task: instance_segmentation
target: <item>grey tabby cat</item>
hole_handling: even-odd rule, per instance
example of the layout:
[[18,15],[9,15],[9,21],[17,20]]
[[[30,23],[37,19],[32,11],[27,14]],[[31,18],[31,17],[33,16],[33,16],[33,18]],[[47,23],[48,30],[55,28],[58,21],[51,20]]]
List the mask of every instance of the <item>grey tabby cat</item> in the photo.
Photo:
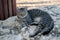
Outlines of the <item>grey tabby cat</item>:
[[[44,35],[48,34],[53,29],[54,26],[54,22],[53,20],[47,12],[45,12],[39,9],[31,9],[31,10],[28,10],[26,8],[23,7],[23,8],[21,8],[19,9],[18,16],[17,16],[19,18],[19,21],[20,23],[23,22],[24,24],[22,26],[27,25],[28,26],[28,30],[30,32],[30,37],[33,37],[37,35],[40,33]],[[34,32],[32,32],[34,30]],[[34,27],[34,26],[36,26]],[[29,25],[29,26],[28,25]],[[31,29],[30,28],[31,28]],[[35,29],[34,29],[35,28]]]

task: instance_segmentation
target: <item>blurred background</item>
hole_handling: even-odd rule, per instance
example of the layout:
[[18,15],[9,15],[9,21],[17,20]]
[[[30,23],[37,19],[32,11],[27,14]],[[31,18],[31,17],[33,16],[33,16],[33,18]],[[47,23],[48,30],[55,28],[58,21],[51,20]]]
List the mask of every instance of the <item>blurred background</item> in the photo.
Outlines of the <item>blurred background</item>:
[[58,5],[56,6],[60,7],[60,0],[0,0],[0,20],[3,20],[8,18],[9,17],[17,15],[16,14],[16,8],[19,7],[25,7],[25,6],[29,9],[37,7],[39,7],[51,5]]
[[50,5],[56,5],[60,6],[60,0],[16,0],[16,6],[19,7],[25,6],[30,7],[38,7]]

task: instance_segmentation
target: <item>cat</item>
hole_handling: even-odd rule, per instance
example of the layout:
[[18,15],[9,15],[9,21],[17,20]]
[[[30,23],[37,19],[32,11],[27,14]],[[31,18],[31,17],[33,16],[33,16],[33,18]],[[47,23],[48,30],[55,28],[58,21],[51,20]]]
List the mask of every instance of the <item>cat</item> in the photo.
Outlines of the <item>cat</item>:
[[[54,22],[53,19],[51,17],[48,13],[39,9],[30,9],[30,10],[28,10],[24,8],[21,8],[19,9],[18,18],[23,20],[22,21],[24,21],[24,24],[27,24],[25,22],[27,22],[28,25],[30,25],[30,26],[28,26],[28,28],[30,27],[30,28],[32,28],[31,30],[34,29],[33,27],[36,27],[35,31],[34,32],[31,32],[31,35],[30,35],[32,37],[36,36],[38,34],[41,33],[43,30],[46,30],[42,33],[42,35],[45,35],[48,34],[53,28],[54,27]],[[36,28],[38,31],[36,31]],[[28,14],[27,16],[26,14]],[[44,29],[44,28],[46,28]],[[24,14],[24,15],[23,14]],[[29,19],[29,20],[28,20]],[[30,29],[29,29],[30,30]]]

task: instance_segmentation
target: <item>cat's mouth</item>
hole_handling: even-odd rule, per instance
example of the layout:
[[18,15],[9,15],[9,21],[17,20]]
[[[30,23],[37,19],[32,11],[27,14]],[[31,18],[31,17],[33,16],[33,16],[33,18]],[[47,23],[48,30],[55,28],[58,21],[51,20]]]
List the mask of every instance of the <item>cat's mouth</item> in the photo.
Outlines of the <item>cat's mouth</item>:
[[20,18],[25,18],[27,15],[27,13],[22,13],[18,15]]

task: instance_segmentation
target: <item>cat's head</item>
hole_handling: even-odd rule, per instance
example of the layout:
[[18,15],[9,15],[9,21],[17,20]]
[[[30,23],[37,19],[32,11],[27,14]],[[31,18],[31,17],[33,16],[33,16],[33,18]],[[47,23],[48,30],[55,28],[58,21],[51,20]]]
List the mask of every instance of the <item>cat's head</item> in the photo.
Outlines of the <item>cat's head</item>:
[[27,14],[27,7],[20,7],[22,8],[18,8],[17,12],[17,16],[22,18],[26,16]]

